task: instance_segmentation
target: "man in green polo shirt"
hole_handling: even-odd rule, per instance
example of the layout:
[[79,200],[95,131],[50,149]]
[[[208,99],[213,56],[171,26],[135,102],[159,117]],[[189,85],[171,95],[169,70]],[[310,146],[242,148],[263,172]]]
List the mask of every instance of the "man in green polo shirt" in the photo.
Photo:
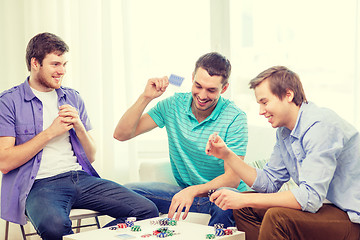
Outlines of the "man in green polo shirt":
[[222,160],[206,154],[204,150],[210,134],[216,131],[226,143],[228,147],[243,159],[245,155],[248,139],[248,135],[246,114],[235,105],[232,101],[225,99],[221,96],[229,87],[228,81],[231,70],[231,64],[225,57],[213,51],[202,56],[197,60],[192,77],[192,88],[190,93],[178,93],[157,103],[149,112],[144,113],[145,108],[154,99],[162,95],[166,90],[169,84],[168,77],[149,79],[144,91],[139,97],[135,104],[128,109],[119,121],[113,136],[118,140],[125,141],[158,127],[163,128],[165,125],[168,136],[170,159],[173,174],[178,184],[174,185],[163,183],[140,183],[126,184],[129,188],[153,201],[161,213],[168,213],[168,217],[179,220],[181,212],[184,211],[183,218],[184,220],[189,212],[207,213],[212,215],[208,225],[212,226],[217,223],[223,223],[224,227],[235,226],[231,210],[224,211],[209,201],[208,194],[209,190],[217,189],[221,187],[234,187],[242,191],[247,190],[247,186]]

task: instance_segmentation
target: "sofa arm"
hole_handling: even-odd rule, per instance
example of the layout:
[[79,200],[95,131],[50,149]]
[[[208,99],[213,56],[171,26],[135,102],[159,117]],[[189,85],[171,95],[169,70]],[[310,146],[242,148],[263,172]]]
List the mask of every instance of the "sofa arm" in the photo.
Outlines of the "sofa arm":
[[141,182],[163,182],[172,184],[177,185],[176,181],[173,175],[171,168],[170,160],[167,157],[163,159],[149,160],[141,162],[139,168],[139,177]]

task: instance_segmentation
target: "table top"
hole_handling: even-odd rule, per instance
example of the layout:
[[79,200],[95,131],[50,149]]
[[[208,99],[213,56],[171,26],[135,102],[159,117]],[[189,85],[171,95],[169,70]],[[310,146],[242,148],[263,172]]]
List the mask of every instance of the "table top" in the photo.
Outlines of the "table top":
[[[133,239],[159,239],[154,234],[153,236],[153,231],[163,227],[168,227],[168,229],[173,231],[175,235],[166,237],[166,239],[173,240],[190,240],[194,239],[198,240],[205,239],[207,234],[215,234],[215,230],[214,227],[207,226],[199,224],[189,222],[181,220],[177,222],[176,226],[162,226],[153,223],[157,220],[165,219],[163,217],[159,217],[140,221],[137,221],[133,224],[140,226],[141,231],[131,231],[131,227],[123,228],[116,228],[116,230],[111,230],[111,228],[105,228],[93,230],[65,236],[64,235],[63,240],[89,240],[93,239],[110,240]],[[216,239],[237,240],[245,240],[245,233],[240,231],[235,231],[232,235],[216,236],[215,240]],[[147,235],[148,237],[143,236]]]

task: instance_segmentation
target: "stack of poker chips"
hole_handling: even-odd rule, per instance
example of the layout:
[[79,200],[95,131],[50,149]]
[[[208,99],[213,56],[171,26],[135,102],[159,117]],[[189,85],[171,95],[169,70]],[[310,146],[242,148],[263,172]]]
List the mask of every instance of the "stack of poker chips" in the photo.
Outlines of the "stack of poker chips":
[[135,231],[136,232],[141,231],[141,227],[138,225],[134,225],[131,227],[131,231]]
[[215,238],[215,234],[207,234],[206,237],[206,239],[214,239]]
[[225,233],[224,229],[220,228],[217,228],[215,231],[215,235],[217,236],[221,236],[225,235]]
[[158,225],[162,226],[175,226],[177,225],[177,221],[170,218],[163,218],[165,219],[155,220],[151,220],[150,223],[152,225],[160,224]]
[[159,238],[164,238],[169,236],[173,236],[174,235],[174,231],[173,230],[169,230],[168,227],[163,227],[161,228],[160,228],[154,231],[153,234],[154,235],[158,237]]
[[214,190],[210,190],[209,189],[208,194],[209,199],[210,197],[216,190],[212,189]]
[[118,226],[116,227],[121,228],[127,228],[128,227],[126,223],[120,223],[116,225]]
[[215,236],[218,236],[231,235],[235,232],[237,231],[236,227],[229,227],[226,229],[223,228],[224,225],[220,223],[216,223],[218,224],[214,224],[215,234]]
[[134,226],[134,222],[136,221],[136,217],[128,217],[125,221],[125,222],[127,226],[127,227],[131,227]]

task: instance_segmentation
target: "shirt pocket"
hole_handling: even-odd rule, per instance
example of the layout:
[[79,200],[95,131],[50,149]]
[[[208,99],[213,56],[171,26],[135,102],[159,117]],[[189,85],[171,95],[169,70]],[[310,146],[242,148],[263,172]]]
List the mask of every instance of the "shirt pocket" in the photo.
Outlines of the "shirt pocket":
[[35,133],[35,126],[31,124],[32,125],[29,124],[25,125],[19,125],[15,126],[16,135],[34,135]]

